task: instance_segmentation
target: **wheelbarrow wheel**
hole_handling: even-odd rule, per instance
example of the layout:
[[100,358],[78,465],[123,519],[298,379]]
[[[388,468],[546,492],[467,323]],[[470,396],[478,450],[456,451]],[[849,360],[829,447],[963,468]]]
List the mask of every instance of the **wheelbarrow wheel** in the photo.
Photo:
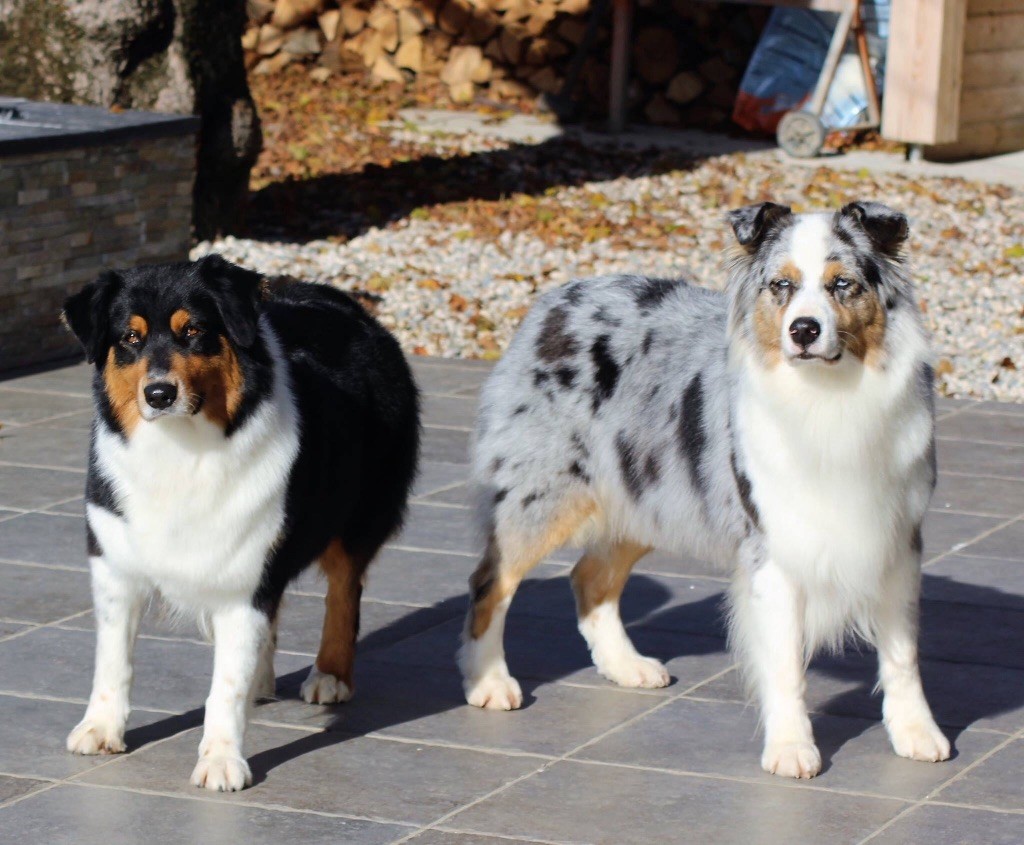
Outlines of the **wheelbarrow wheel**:
[[826,136],[826,130],[818,116],[808,111],[791,111],[784,115],[778,126],[777,139],[779,146],[792,157],[801,158],[815,157],[821,150]]

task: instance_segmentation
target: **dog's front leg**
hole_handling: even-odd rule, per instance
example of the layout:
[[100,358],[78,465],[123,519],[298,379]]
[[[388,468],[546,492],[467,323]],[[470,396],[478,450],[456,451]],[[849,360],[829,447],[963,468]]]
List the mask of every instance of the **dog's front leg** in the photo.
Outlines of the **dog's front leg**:
[[130,713],[130,693],[133,673],[132,658],[140,619],[148,591],[144,586],[124,576],[109,566],[102,557],[93,557],[90,561],[96,631],[96,650],[93,686],[84,719],[68,734],[67,750],[77,754],[90,755],[123,752],[125,727]]
[[765,560],[741,571],[734,586],[733,603],[733,639],[743,666],[755,688],[760,703],[765,733],[762,767],[770,773],[788,777],[811,778],[821,770],[821,757],[815,743],[804,699],[805,683],[805,664],[803,634],[803,600],[797,587],[775,562]]
[[243,743],[255,675],[265,641],[270,635],[270,621],[264,613],[247,604],[238,604],[214,611],[211,621],[215,647],[213,679],[206,705],[203,737],[199,747],[199,759],[190,779],[193,785],[216,791],[238,791],[251,783],[251,772],[243,754]]
[[883,720],[896,754],[915,760],[934,762],[949,759],[951,744],[936,724],[924,694],[919,671],[917,642],[919,594],[919,561],[914,557],[903,562],[887,575],[881,591],[875,626],[875,643],[879,656],[879,675],[883,693]]

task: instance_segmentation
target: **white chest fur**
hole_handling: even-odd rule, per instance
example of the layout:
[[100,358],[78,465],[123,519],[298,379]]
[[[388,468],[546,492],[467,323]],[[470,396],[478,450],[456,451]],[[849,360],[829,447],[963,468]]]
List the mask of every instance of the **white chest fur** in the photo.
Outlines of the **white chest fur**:
[[269,550],[277,539],[283,523],[288,479],[298,448],[298,423],[284,367],[276,366],[274,392],[239,430],[228,438],[201,414],[187,418],[166,417],[140,424],[128,441],[100,427],[96,444],[99,471],[113,484],[124,515],[119,517],[91,504],[86,511],[107,563],[159,590],[169,602],[184,609],[203,610],[240,596],[251,596],[258,585]]
[[885,568],[909,555],[909,533],[922,517],[931,491],[926,457],[932,425],[929,409],[914,389],[915,362],[912,358],[881,371],[864,368],[855,362],[840,363],[848,372],[800,371],[785,365],[744,380],[737,412],[738,432],[752,486],[752,491],[767,537],[769,555],[796,581],[828,592],[848,608],[878,589]]

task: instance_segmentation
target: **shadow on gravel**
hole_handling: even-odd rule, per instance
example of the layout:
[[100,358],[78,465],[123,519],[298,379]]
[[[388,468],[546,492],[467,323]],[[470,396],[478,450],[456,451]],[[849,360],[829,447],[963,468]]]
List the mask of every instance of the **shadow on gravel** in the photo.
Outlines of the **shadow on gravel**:
[[325,175],[308,179],[287,179],[267,186],[250,194],[245,235],[250,238],[301,243],[325,237],[353,238],[369,229],[407,217],[414,209],[435,204],[475,200],[498,200],[515,193],[538,195],[553,187],[572,186],[624,176],[634,178],[693,168],[699,160],[680,152],[650,149],[642,150],[595,146],[570,137],[559,137],[537,144],[522,144],[503,149],[451,157],[429,156],[385,166],[371,164],[357,172]]

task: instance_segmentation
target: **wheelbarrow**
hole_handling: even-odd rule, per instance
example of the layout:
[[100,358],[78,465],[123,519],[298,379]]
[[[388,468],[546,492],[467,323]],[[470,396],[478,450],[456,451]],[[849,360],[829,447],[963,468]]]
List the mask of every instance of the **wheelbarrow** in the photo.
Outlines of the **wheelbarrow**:
[[880,112],[878,95],[870,62],[866,32],[861,12],[861,0],[810,0],[810,2],[773,2],[767,4],[797,6],[815,10],[839,12],[839,18],[811,99],[805,108],[788,112],[784,115],[777,128],[777,140],[780,147],[792,157],[806,158],[818,155],[829,131],[835,127],[826,127],[822,120],[823,109],[848,39],[852,32],[856,43],[867,96],[867,121],[858,124],[841,127],[844,131],[879,128]]
[[[866,33],[861,13],[861,0],[692,0],[696,2],[746,3],[750,5],[783,6],[838,13],[839,17],[811,100],[806,108],[789,112],[784,116],[777,129],[777,142],[791,156],[803,158],[818,155],[828,131],[821,118],[827,97],[851,32],[854,36],[864,77],[868,103],[868,121],[842,129],[847,130],[878,128],[881,119],[878,96],[870,63]],[[571,62],[561,92],[546,100],[560,118],[571,119],[576,111],[571,95],[578,82],[585,58],[594,47],[599,27],[611,5],[613,18],[608,127],[611,132],[620,132],[625,128],[627,87],[630,58],[630,37],[634,0],[595,0],[588,22],[586,33]]]

